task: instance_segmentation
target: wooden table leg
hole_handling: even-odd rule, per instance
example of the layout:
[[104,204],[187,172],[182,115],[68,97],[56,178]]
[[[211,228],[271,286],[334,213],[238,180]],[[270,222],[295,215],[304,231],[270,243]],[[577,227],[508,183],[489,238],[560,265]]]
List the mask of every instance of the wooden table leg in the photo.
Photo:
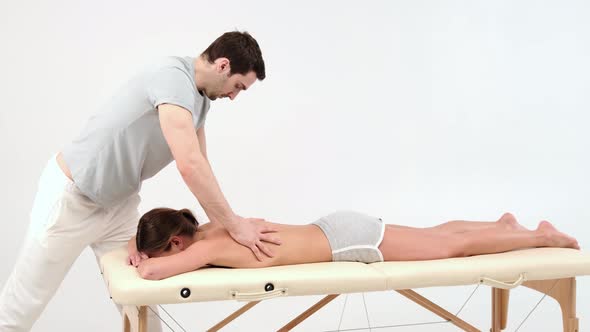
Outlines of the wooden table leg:
[[491,332],[500,332],[506,328],[507,322],[508,303],[509,295],[509,290],[492,287],[492,325]]
[[289,331],[299,324],[304,320],[310,316],[337,297],[340,294],[332,294],[328,295],[318,302],[301,314],[277,331],[280,332],[284,332]]

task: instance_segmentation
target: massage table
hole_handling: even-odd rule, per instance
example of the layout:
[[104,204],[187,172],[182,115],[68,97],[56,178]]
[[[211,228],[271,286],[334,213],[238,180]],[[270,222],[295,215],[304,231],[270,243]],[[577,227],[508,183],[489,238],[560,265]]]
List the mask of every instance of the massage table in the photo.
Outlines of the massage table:
[[100,261],[101,270],[112,300],[123,306],[123,331],[147,331],[147,305],[227,300],[247,301],[247,304],[207,331],[217,331],[261,301],[277,297],[316,295],[327,296],[282,327],[279,331],[289,331],[339,295],[349,293],[394,290],[465,331],[481,331],[415,292],[414,288],[479,284],[491,286],[492,298],[491,332],[498,332],[506,328],[509,290],[518,286],[524,286],[541,292],[555,299],[562,310],[563,332],[578,332],[578,319],[576,315],[576,276],[590,275],[590,254],[579,250],[560,248],[532,248],[494,254],[424,261],[382,262],[368,264],[353,262],[331,262],[244,269],[206,268],[156,281],[141,279],[135,267],[126,264],[127,248],[123,247],[104,255]]

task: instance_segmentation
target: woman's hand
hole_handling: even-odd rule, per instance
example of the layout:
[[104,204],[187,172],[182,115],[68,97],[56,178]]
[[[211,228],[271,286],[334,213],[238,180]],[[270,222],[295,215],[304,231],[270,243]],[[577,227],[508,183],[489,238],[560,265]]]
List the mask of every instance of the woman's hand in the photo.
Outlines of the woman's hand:
[[141,260],[149,258],[148,257],[148,256],[142,253],[138,252],[136,245],[136,236],[133,236],[128,242],[128,253],[127,264],[137,267]]
[[280,245],[281,241],[278,237],[270,235],[269,233],[273,233],[278,231],[274,227],[257,223],[259,221],[264,221],[264,219],[250,218],[244,218],[237,215],[237,218],[230,226],[228,230],[229,233],[235,241],[251,249],[255,256],[261,262],[263,259],[262,253],[269,257],[273,257],[273,252],[262,242],[267,242]]
[[135,267],[138,267],[139,263],[143,260],[147,259],[148,257],[146,254],[136,251],[134,252],[130,252],[128,256],[127,263],[127,264],[132,265]]

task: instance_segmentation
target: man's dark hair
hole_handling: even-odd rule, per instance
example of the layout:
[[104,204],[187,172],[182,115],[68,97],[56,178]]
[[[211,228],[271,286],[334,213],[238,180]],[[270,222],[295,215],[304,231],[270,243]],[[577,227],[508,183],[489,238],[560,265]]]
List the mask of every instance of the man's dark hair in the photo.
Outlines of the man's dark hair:
[[218,58],[223,57],[229,59],[231,68],[230,75],[238,73],[244,75],[251,71],[255,72],[258,79],[262,81],[265,77],[265,66],[259,46],[256,40],[247,32],[234,31],[225,33],[219,37],[202,53],[206,60],[212,63]]

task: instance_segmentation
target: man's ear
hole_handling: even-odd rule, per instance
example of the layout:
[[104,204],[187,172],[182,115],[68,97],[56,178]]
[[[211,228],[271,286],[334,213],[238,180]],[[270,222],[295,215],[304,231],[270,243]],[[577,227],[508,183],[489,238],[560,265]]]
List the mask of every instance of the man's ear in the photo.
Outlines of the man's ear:
[[230,71],[230,60],[224,57],[220,57],[214,61],[216,65],[216,68],[219,73],[229,73]]

